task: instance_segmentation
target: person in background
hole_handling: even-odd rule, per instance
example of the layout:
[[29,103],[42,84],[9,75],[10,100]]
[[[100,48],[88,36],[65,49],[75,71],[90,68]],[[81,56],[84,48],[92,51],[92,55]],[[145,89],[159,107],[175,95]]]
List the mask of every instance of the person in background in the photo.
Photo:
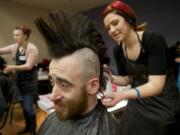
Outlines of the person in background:
[[6,67],[4,70],[5,73],[16,72],[17,82],[17,84],[20,90],[22,97],[22,106],[25,119],[25,128],[20,130],[18,133],[20,135],[28,132],[32,135],[36,134],[35,133],[36,127],[36,113],[34,108],[33,107],[34,100],[36,99],[37,95],[38,84],[37,79],[37,71],[36,66],[38,58],[38,50],[36,46],[32,43],[28,41],[29,37],[31,33],[31,29],[23,25],[19,26],[17,26],[13,31],[13,36],[15,43],[12,44],[2,48],[0,48],[0,54],[12,54],[13,58],[16,62],[16,65],[6,65]]
[[176,55],[174,60],[178,65],[177,78],[177,86],[180,93],[180,43],[178,40],[175,47],[175,53]]
[[9,99],[10,95],[12,92],[9,92],[9,86],[10,88],[8,81],[9,83],[8,79],[9,80],[7,75],[4,74],[3,71],[6,65],[6,62],[4,58],[0,56],[0,104],[1,102],[0,107],[0,121],[1,123],[4,114],[8,107],[7,101],[8,103],[7,99]]
[[[177,41],[175,47],[175,59],[174,60],[176,64],[177,62],[177,85],[179,92],[179,96],[180,94],[180,41]],[[176,115],[176,121],[177,119],[175,126],[175,130],[178,131],[179,131],[177,134],[180,134],[180,131],[179,129],[180,125],[180,97],[179,99],[179,103],[178,101],[179,107],[178,111]]]
[[[0,107],[0,122],[4,121],[6,119],[2,118],[5,117],[5,111],[7,114],[9,110],[8,109],[8,104],[12,103],[13,102],[17,102],[21,100],[21,97],[20,92],[17,86],[15,81],[12,79],[10,74],[4,74],[3,72],[6,66],[6,62],[4,58],[0,56],[0,104],[1,102]],[[1,126],[0,128],[2,128],[5,126]]]
[[97,94],[99,90],[101,84],[100,83],[102,78],[101,74],[105,56],[106,48],[101,36],[95,27],[91,20],[90,20],[85,16],[77,12],[71,11],[62,10],[50,13],[47,18],[39,18],[35,21],[37,27],[47,42],[52,59],[49,66],[49,74],[53,87],[51,95],[51,99],[54,103],[55,112],[51,113],[45,120],[41,126],[38,133],[40,135],[108,135],[121,135],[123,134],[119,124],[111,115],[101,103],[97,98]]
[[146,23],[139,25],[137,23],[137,18],[135,13],[132,8],[122,1],[120,0],[114,0],[109,4],[105,7],[102,13],[102,19],[106,30],[111,38],[117,42],[117,46],[115,47],[113,52],[117,65],[118,75],[113,75],[110,77],[112,82],[118,85],[123,86],[130,84],[132,88],[127,91],[118,92],[112,92],[112,94],[105,93],[105,96],[102,100],[103,105],[108,106],[114,106],[120,101],[124,99],[129,99],[127,111],[125,110],[122,120],[123,127],[128,135],[172,135],[173,133],[172,127],[175,121],[176,121],[175,116],[177,106],[178,94],[175,79],[169,64],[167,50],[167,46],[164,37],[160,33],[156,32],[149,32],[145,30]]

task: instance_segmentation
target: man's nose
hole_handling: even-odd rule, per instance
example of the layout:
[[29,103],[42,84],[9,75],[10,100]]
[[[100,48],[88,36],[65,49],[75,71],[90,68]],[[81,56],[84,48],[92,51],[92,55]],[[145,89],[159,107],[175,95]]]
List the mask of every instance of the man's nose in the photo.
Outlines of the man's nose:
[[53,101],[61,99],[63,97],[61,93],[61,90],[55,85],[54,84],[52,91],[51,96],[50,94],[50,99]]

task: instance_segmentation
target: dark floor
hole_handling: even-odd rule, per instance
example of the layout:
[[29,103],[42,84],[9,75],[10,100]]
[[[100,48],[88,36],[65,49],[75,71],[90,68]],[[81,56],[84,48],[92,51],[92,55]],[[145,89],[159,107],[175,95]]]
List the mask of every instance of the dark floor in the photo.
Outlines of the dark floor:
[[[4,135],[16,135],[17,131],[22,128],[24,127],[24,120],[21,107],[20,108],[20,104],[16,104],[14,108],[13,115],[12,125],[9,124],[9,116],[8,119],[4,128],[0,130],[1,134]],[[37,111],[37,131],[39,127],[42,122],[47,115],[47,114],[40,109],[39,108],[35,111]]]

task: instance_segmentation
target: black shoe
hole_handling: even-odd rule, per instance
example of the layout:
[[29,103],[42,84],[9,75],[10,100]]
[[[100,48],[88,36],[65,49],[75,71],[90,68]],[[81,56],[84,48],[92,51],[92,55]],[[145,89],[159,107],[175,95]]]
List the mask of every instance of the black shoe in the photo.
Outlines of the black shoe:
[[21,135],[26,133],[30,131],[26,128],[23,129],[20,129],[17,134],[17,135]]

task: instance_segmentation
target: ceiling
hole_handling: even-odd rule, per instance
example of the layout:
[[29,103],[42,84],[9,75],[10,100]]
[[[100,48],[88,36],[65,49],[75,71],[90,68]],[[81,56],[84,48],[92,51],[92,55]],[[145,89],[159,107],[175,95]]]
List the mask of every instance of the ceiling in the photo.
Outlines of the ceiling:
[[85,11],[90,9],[95,8],[99,6],[103,5],[112,0],[4,0],[7,1],[15,3],[24,4],[29,6],[38,7],[36,8],[41,8],[49,10],[58,9],[65,9],[74,10]]

